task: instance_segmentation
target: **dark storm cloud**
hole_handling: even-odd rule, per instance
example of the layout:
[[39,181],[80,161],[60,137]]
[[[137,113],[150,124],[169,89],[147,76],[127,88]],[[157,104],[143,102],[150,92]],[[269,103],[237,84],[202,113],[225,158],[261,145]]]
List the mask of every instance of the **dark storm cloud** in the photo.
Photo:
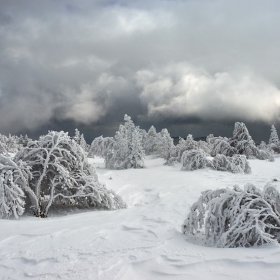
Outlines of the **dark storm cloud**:
[[215,134],[219,131],[228,133],[229,122],[244,121],[255,128],[278,122],[280,103],[279,79],[280,33],[280,5],[278,1],[136,1],[109,1],[0,1],[0,129],[2,133],[17,133],[26,131],[41,132],[47,127],[67,130],[76,126],[95,131],[92,135],[113,133],[125,113],[131,115],[134,120],[146,128],[155,122],[159,128],[167,126],[173,134],[181,135],[183,130],[193,131],[197,136],[204,135],[212,127]]

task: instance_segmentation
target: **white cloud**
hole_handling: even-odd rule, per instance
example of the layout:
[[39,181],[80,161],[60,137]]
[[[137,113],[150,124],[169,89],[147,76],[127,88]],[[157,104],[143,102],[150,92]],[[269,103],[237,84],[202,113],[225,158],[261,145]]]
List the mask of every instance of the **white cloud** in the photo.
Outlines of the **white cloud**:
[[242,119],[240,120],[273,122],[279,118],[280,112],[280,90],[272,83],[254,73],[243,70],[233,73],[224,72],[211,75],[203,71],[182,63],[173,63],[169,65],[161,67],[155,67],[151,69],[138,71],[136,75],[138,85],[141,89],[141,93],[140,97],[142,101],[148,108],[148,115],[151,117],[188,117],[193,116],[205,120]]

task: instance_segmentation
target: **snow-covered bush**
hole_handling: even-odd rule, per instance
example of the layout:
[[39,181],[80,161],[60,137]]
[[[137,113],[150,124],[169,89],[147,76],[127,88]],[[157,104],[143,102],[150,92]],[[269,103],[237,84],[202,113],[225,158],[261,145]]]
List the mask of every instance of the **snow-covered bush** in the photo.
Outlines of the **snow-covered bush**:
[[216,137],[213,139],[211,139],[212,147],[211,156],[215,156],[219,154],[221,154],[227,156],[233,156],[233,155],[238,153],[236,149],[230,145],[230,144],[227,138],[220,137]]
[[244,155],[234,155],[231,157],[227,157],[223,155],[219,154],[217,155],[216,155],[212,161],[211,166],[214,170],[224,171],[228,171],[234,173],[244,173],[248,174],[251,173],[251,168],[249,164],[249,163]]
[[24,190],[28,190],[28,179],[31,175],[30,173],[30,169],[24,162],[20,161],[16,163],[11,159],[0,154],[0,218],[8,218],[13,215],[16,218],[21,215],[22,215],[25,209],[25,197]]
[[233,155],[233,156],[229,158],[230,165],[229,166],[229,171],[233,173],[243,173],[243,172],[247,174],[251,173],[251,168],[249,163],[246,157],[247,156],[241,155]]
[[82,207],[89,207],[111,209],[123,208],[125,206],[121,199],[113,192],[106,189],[104,185],[100,184],[93,166],[88,163],[86,155],[83,149],[73,140],[69,137],[67,133],[61,132],[50,131],[46,136],[42,136],[38,141],[32,141],[28,143],[28,146],[20,150],[15,157],[16,163],[20,160],[24,161],[27,165],[31,167],[32,176],[29,177],[29,185],[36,195],[36,199],[31,198],[31,206],[36,216],[46,217],[52,204],[66,205],[70,205]]
[[99,136],[94,139],[89,150],[89,152],[88,156],[91,157],[97,156],[105,158],[107,154],[112,152],[115,144],[115,141],[113,137],[107,137]]
[[270,151],[272,150],[262,150],[257,148],[254,150],[254,154],[257,159],[263,160],[267,160],[271,162],[275,161],[274,160],[274,157],[272,152]]
[[203,141],[201,141],[201,140],[197,142],[197,148],[203,150],[205,153],[210,155],[211,150],[209,144],[207,142]]
[[209,162],[207,158],[206,159],[207,154],[202,150],[193,150],[189,151],[185,151],[182,156],[182,166],[181,170],[186,170],[190,171],[204,168],[209,165]]
[[197,202],[192,205],[190,212],[182,227],[183,234],[195,235],[199,233],[205,234],[205,239],[212,245],[219,247],[247,247],[265,244],[266,243],[275,243],[280,242],[280,220],[279,209],[280,195],[276,188],[269,184],[265,187],[263,191],[248,183],[243,190],[236,186],[232,189],[223,189],[203,191]]
[[8,153],[15,153],[19,150],[21,146],[19,143],[19,137],[10,135],[8,137],[0,134],[0,153],[3,155],[8,155]]

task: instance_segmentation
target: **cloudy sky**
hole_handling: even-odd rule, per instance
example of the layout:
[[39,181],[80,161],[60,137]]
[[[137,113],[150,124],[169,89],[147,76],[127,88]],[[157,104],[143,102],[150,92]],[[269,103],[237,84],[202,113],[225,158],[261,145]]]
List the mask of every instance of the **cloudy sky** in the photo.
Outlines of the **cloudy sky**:
[[125,113],[131,116],[135,123],[146,129],[153,124],[159,130],[165,127],[175,136],[186,136],[189,132],[196,137],[211,134],[230,136],[236,121],[245,122],[256,141],[267,140],[271,124],[275,124],[280,133],[280,1],[236,0],[138,0],[80,0],[40,0],[28,1],[0,0],[0,133],[27,133],[34,137],[46,133],[49,129],[66,130],[72,135],[76,126],[84,133],[89,143],[96,135],[113,136]]

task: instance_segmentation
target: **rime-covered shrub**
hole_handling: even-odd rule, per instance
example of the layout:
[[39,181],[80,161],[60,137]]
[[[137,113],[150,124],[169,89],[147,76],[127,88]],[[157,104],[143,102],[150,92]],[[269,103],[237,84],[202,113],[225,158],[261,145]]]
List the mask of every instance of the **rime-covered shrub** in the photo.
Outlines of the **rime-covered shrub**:
[[229,159],[230,164],[229,169],[229,171],[233,173],[243,173],[243,172],[247,174],[251,173],[251,168],[249,163],[246,157],[247,156],[241,155],[234,155],[230,158]]
[[29,169],[24,162],[18,161],[20,162],[16,163],[11,159],[0,154],[0,218],[8,218],[12,216],[17,218],[23,214],[25,209],[25,197],[24,190],[28,190],[28,179],[31,175]]
[[276,243],[280,241],[279,193],[276,188],[269,184],[265,187],[263,191],[248,183],[243,190],[236,186],[232,189],[224,189],[203,191],[200,197],[191,207],[190,213],[182,226],[183,233],[191,235],[195,235],[201,233],[205,235],[205,239],[212,245],[219,247],[248,247],[266,244],[267,243]]
[[115,141],[113,137],[107,137],[99,136],[101,137],[96,137],[93,141],[89,150],[89,152],[88,156],[92,157],[97,156],[105,158],[107,154],[112,152],[115,144]]
[[251,173],[251,168],[248,161],[244,155],[234,155],[231,157],[227,157],[223,155],[219,154],[217,155],[216,155],[212,161],[211,166],[214,170],[224,171],[228,171],[234,173],[244,173],[248,174]]
[[221,137],[217,137],[212,140],[212,147],[211,156],[216,156],[217,154],[221,154],[227,156],[233,156],[233,155],[238,153],[236,149],[230,145],[228,139],[226,138]]
[[17,136],[13,136],[9,135],[8,137],[0,134],[0,154],[4,155],[8,155],[8,153],[15,153],[19,150],[21,146],[19,143],[19,139]]
[[61,132],[50,131],[46,136],[42,136],[38,141],[32,141],[28,143],[28,146],[20,150],[15,157],[15,161],[23,160],[31,169],[32,177],[29,177],[29,185],[36,196],[31,198],[31,205],[35,215],[42,217],[46,217],[52,204],[65,205],[69,205],[81,207],[90,207],[108,209],[112,209],[123,208],[125,205],[120,198],[113,191],[108,191],[104,185],[100,184],[93,166],[88,163],[85,152],[80,145],[70,138],[67,133]]
[[177,162],[181,162],[183,153],[186,151],[196,150],[199,149],[204,151],[204,152],[208,153],[209,150],[208,150],[206,142],[203,143],[203,141],[196,142],[191,134],[189,134],[186,139],[180,138],[178,143],[175,147],[174,144],[171,149],[170,156],[166,163],[168,165],[172,165]]
[[257,148],[254,150],[254,154],[257,159],[263,160],[267,160],[271,162],[275,161],[274,160],[274,157],[272,152],[269,150],[261,150]]
[[209,162],[207,158],[205,157],[207,156],[204,151],[200,150],[193,150],[189,151],[185,151],[182,156],[182,166],[181,170],[185,170],[190,171],[198,169],[202,169],[209,165]]
[[210,155],[211,150],[210,146],[207,142],[203,141],[201,141],[201,140],[197,142],[197,148],[203,150],[205,153]]

